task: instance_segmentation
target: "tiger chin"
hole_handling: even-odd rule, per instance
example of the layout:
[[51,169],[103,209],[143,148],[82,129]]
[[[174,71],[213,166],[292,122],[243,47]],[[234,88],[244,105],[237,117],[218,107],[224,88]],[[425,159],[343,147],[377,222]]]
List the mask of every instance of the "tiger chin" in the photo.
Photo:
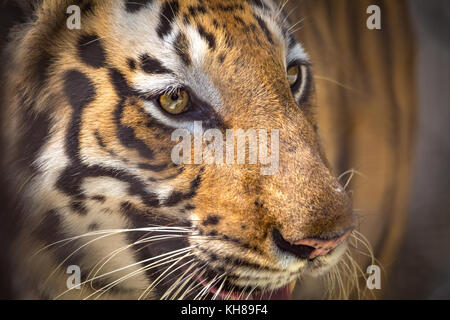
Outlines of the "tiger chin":
[[[279,5],[269,0],[236,1],[214,0],[129,1],[121,0],[79,1],[80,29],[67,27],[67,9],[72,1],[42,1],[18,2],[29,15],[25,24],[16,26],[10,33],[10,40],[3,53],[7,62],[2,71],[2,136],[4,143],[3,162],[13,210],[8,213],[17,225],[11,256],[13,284],[18,298],[35,299],[289,299],[295,280],[301,285],[303,276],[314,276],[319,281],[347,255],[349,240],[355,233],[356,220],[348,194],[333,175],[319,140],[314,112],[314,89],[311,64],[305,51],[290,32],[289,20]],[[172,153],[177,142],[171,138],[174,130],[183,129],[194,134],[193,122],[200,121],[205,129],[215,129],[223,133],[232,129],[250,129],[279,130],[279,169],[272,175],[261,175],[261,164],[174,163]],[[71,270],[78,270],[80,280],[71,284],[74,275]]]

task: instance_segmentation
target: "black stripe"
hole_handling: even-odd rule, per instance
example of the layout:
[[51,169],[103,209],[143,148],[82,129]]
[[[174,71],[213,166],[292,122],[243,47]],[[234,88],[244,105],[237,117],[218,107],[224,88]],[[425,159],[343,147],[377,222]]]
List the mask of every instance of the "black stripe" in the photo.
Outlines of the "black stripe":
[[271,44],[274,44],[272,36],[266,24],[259,16],[255,16],[256,19],[259,25],[265,34],[268,40]]
[[153,0],[127,0],[125,3],[125,7],[127,12],[130,13],[135,13],[142,9],[148,4],[154,3],[153,2]]
[[198,29],[199,33],[203,39],[204,38],[207,41],[208,45],[211,50],[214,50],[216,46],[216,41],[215,36],[211,33],[207,32],[201,25],[198,25]]
[[[215,255],[214,259],[224,261],[224,264],[240,267],[245,267],[258,270],[265,271],[280,272],[280,270],[278,269],[271,268],[266,266],[262,266],[258,264],[245,261],[239,258],[237,258],[230,256],[221,256]],[[211,252],[206,249],[199,247],[196,249],[200,251],[204,254],[209,256],[214,253]]]
[[143,71],[149,74],[169,74],[173,72],[164,67],[160,61],[155,58],[151,57],[147,54],[143,54],[140,58],[141,62],[141,67]]
[[90,66],[95,68],[99,68],[104,66],[106,61],[106,57],[104,49],[100,40],[97,35],[84,35],[79,39],[78,44],[78,53],[82,61],[86,64]]
[[168,167],[168,165],[167,163],[155,165],[144,163],[140,163],[138,166],[140,169],[152,171],[156,172],[160,172],[164,170]]
[[260,8],[264,8],[264,4],[262,0],[247,0],[251,5],[255,5],[255,6]]
[[54,58],[54,56],[45,50],[43,48],[42,50],[39,57],[36,61],[35,63],[36,71],[37,77],[38,75],[39,84],[42,88],[47,82],[47,81]]
[[202,168],[199,173],[194,180],[191,181],[190,185],[190,189],[188,192],[184,193],[177,191],[172,192],[169,197],[168,197],[164,203],[164,206],[166,206],[170,207],[175,206],[181,202],[192,198],[197,194],[197,191],[200,186],[201,182],[201,176],[203,172],[203,168]]
[[130,149],[134,149],[138,152],[140,156],[149,159],[153,159],[154,153],[143,141],[136,137],[135,133],[133,128],[123,125],[121,121],[125,104],[122,100],[115,109],[114,115],[114,119],[117,129],[116,133],[119,140],[123,145]]
[[84,107],[94,100],[96,94],[94,85],[91,82],[84,74],[76,70],[68,70],[64,76],[64,92],[72,108],[72,115],[69,127],[66,136],[66,154],[72,159],[78,159],[80,149],[79,144],[79,134],[81,127],[81,118]]
[[57,182],[57,187],[67,194],[79,199],[84,199],[85,197],[81,190],[81,184],[85,178],[94,177],[110,177],[128,184],[128,192],[132,195],[139,196],[144,204],[149,207],[159,207],[160,205],[159,201],[155,193],[146,191],[146,186],[139,178],[122,170],[98,166],[99,165],[89,166],[80,165],[82,166],[71,166],[65,169],[63,173],[60,176]]
[[245,9],[244,8],[242,4],[230,5],[229,5],[218,4],[213,7],[214,11],[215,10],[227,12],[241,11]]
[[192,6],[192,5],[188,7],[189,14],[193,17],[197,16],[199,14],[205,14],[207,13],[207,9],[203,6],[199,5],[195,6]]
[[128,58],[127,60],[127,64],[130,70],[133,71],[136,69],[136,61],[132,58]]
[[110,80],[113,85],[114,85],[117,95],[121,98],[131,97],[135,96],[139,96],[139,93],[128,85],[128,81],[120,71],[114,68],[110,68],[109,71]]
[[216,225],[220,222],[221,218],[220,216],[216,215],[208,215],[208,216],[202,223],[203,226],[211,226]]
[[115,86],[116,92],[121,99],[114,112],[114,118],[117,128],[117,136],[123,145],[129,148],[137,150],[141,156],[150,159],[152,159],[154,155],[153,151],[141,140],[135,136],[133,128],[127,127],[129,126],[124,126],[121,122],[125,105],[125,98],[138,95],[128,84],[124,76],[116,69],[112,68],[110,71],[110,75],[111,81]]
[[103,149],[106,149],[106,146],[98,131],[96,130],[94,134],[95,137],[99,146]]
[[77,200],[78,201],[73,201],[70,205],[71,209],[75,212],[82,216],[83,216],[87,215],[88,211],[83,201]]
[[177,36],[175,43],[175,48],[176,52],[181,59],[185,64],[187,66],[191,66],[192,62],[189,52],[189,47],[187,37],[181,31]]
[[102,195],[94,195],[96,196],[92,196],[91,199],[99,202],[104,203],[106,201],[106,197]]
[[161,10],[159,20],[159,25],[157,29],[157,33],[160,38],[162,38],[166,35],[170,33],[172,29],[172,24],[179,10],[179,6],[178,1],[169,1],[165,2]]
[[[97,130],[96,130],[94,134],[95,137],[98,145],[105,151],[110,155],[114,157],[118,156],[117,155],[113,150],[108,149],[104,141]],[[128,159],[124,159],[126,158],[120,160],[124,161],[123,162],[127,163],[128,161]]]
[[[100,177],[104,176],[113,178],[129,184],[129,193],[140,197],[144,204],[150,207],[155,207],[159,206],[159,201],[156,194],[146,191],[146,186],[138,178],[123,171],[96,165],[92,166],[87,166],[82,163],[79,157],[79,138],[81,127],[81,115],[84,107],[94,99],[95,95],[95,91],[94,87],[88,78],[80,72],[75,70],[69,70],[64,77],[64,90],[73,109],[72,116],[66,138],[66,152],[72,163],[63,172],[58,179],[56,185],[58,189],[78,200],[82,200],[86,198],[81,189],[81,185],[84,179],[90,177]],[[111,76],[114,84],[119,95],[127,95],[135,93],[128,86],[124,78],[116,70],[111,70]],[[77,209],[77,204],[74,209]]]

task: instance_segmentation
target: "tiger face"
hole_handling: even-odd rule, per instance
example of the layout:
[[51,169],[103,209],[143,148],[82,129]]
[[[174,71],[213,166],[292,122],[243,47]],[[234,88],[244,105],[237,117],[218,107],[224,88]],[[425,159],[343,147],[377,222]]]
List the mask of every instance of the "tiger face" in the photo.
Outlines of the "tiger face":
[[[37,297],[60,298],[112,297],[129,298],[226,298],[287,297],[288,288],[293,281],[305,274],[321,275],[333,266],[346,250],[346,240],[355,224],[349,197],[331,172],[320,144],[314,114],[314,90],[308,56],[290,32],[288,20],[280,7],[268,0],[238,1],[213,0],[131,1],[105,0],[81,3],[81,30],[66,28],[68,3],[43,0],[37,12],[36,22],[17,31],[8,51],[16,72],[8,76],[5,93],[17,118],[3,126],[9,141],[11,168],[23,206],[24,221],[18,241],[18,268],[25,269]],[[171,136],[176,129],[183,129],[193,133],[196,121],[205,129],[217,129],[225,134],[229,129],[279,131],[277,171],[269,175],[261,175],[262,164],[174,163],[172,155],[177,142]],[[82,275],[82,290],[66,289],[66,265],[79,265]],[[25,263],[22,258],[30,248],[34,257]]]

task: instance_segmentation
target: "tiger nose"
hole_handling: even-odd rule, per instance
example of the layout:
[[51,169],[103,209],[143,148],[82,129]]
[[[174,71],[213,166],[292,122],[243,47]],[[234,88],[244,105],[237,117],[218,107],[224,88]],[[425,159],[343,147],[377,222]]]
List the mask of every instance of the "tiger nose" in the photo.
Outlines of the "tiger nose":
[[348,230],[341,234],[328,239],[312,238],[307,238],[291,243],[284,239],[281,233],[278,229],[273,229],[273,239],[276,245],[280,250],[291,253],[300,258],[312,260],[313,259],[320,256],[324,256],[337,247],[348,238],[352,230]]

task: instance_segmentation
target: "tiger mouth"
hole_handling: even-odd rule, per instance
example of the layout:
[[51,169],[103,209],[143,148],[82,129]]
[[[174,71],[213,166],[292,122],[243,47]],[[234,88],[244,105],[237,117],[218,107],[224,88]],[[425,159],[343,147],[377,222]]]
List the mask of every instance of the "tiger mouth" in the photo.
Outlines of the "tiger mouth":
[[[235,285],[230,281],[222,281],[222,279],[216,280],[217,276],[216,274],[215,278],[213,273],[207,273],[206,276],[198,278],[197,281],[206,293],[207,294],[202,295],[208,299],[217,300],[291,300],[295,285],[296,280],[291,281],[281,286],[274,288],[266,288],[248,286],[250,288]],[[309,260],[304,271],[305,274],[312,274],[323,275],[334,265],[323,261],[320,257]],[[339,246],[328,253],[325,257],[331,257],[336,255],[341,250],[345,250],[344,246]],[[295,278],[298,279],[299,275]]]
[[248,292],[244,291],[239,293],[231,293],[225,290],[220,291],[214,286],[209,289],[210,293],[216,295],[217,299],[222,300],[291,300],[292,296],[293,286],[292,284],[287,284],[277,289],[269,290],[256,290],[252,292]]
[[268,289],[240,287],[232,284],[231,282],[210,280],[209,278],[199,277],[197,280],[203,289],[201,291],[205,292],[207,297],[212,300],[291,300],[296,280],[292,281],[280,287],[272,289]]
[[291,300],[293,290],[295,285],[295,281],[292,282],[275,289],[271,289],[261,290],[263,289],[247,290],[249,289],[234,290],[229,287],[224,288],[224,285],[212,285],[206,279],[200,278],[198,281],[208,293],[209,296],[214,300]]

